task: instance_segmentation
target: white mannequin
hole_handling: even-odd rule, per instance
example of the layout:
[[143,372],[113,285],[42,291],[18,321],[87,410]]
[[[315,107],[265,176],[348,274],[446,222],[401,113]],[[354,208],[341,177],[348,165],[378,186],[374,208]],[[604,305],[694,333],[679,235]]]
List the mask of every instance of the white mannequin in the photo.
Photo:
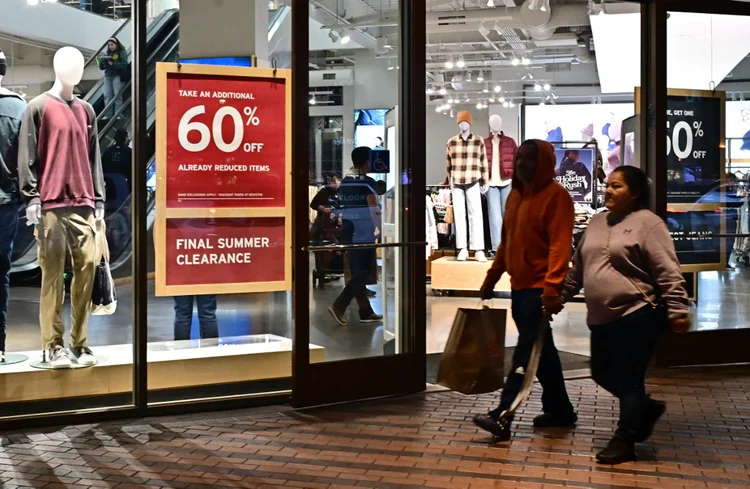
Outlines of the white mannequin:
[[[53,67],[56,77],[55,82],[48,92],[54,96],[65,101],[71,101],[75,99],[74,90],[75,86],[81,81],[83,74],[85,62],[83,55],[79,50],[73,47],[63,47],[56,52],[53,61]],[[27,225],[38,225],[41,220],[41,204],[33,204],[26,207]],[[101,222],[104,218],[104,209],[98,207],[95,211],[95,219]]]
[[[464,121],[458,122],[459,136],[465,141],[467,141],[471,135],[471,123]],[[454,205],[458,200],[460,195],[463,202],[467,199],[465,191],[454,188],[453,183],[452,177],[449,182],[453,195]],[[457,261],[466,261],[469,256],[469,252],[468,248],[460,248],[458,252]],[[474,257],[477,261],[486,262],[487,258],[483,250],[476,250],[474,253]],[[489,186],[489,182],[486,182],[479,187],[481,193],[486,193]],[[478,233],[475,228],[472,233]],[[478,211],[481,213],[481,206]],[[481,214],[479,220],[481,222]],[[463,232],[468,232],[468,229]],[[484,238],[482,234],[482,241]],[[482,198],[477,196],[478,199]],[[465,202],[463,205],[466,206]]]
[[[503,120],[501,116],[496,114],[492,114],[489,119],[489,125],[495,141],[499,140],[499,136],[502,131],[503,125]],[[502,180],[500,186],[504,187],[510,184],[512,180]]]
[[619,143],[621,140],[621,134],[622,128],[621,124],[617,122],[614,122],[609,125],[608,134],[609,138],[612,142]]

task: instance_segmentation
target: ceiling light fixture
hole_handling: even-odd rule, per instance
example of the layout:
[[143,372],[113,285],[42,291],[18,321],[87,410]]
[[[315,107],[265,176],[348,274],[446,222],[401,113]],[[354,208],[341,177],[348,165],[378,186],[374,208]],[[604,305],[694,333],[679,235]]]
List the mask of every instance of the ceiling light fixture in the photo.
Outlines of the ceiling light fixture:
[[312,95],[309,101],[309,105],[316,105],[316,103],[317,103],[314,95]]
[[494,97],[490,97],[489,100],[490,103],[495,103],[495,99]]
[[329,34],[328,35],[331,41],[334,43],[338,42],[340,38],[338,34],[333,30],[330,30]]
[[503,103],[503,107],[506,108],[510,107],[509,106],[509,102],[505,101]]
[[514,108],[516,104],[511,100],[509,103],[510,108]]
[[490,92],[488,84],[485,84],[484,88],[483,89],[483,93],[488,93]]
[[466,65],[465,61],[463,57],[462,57],[457,61],[456,66],[459,68],[464,68]]
[[484,74],[483,71],[480,70],[478,73],[477,77],[477,81],[482,82],[485,80]]
[[476,104],[476,108],[481,110],[483,108],[483,104],[480,102]]
[[502,91],[502,87],[499,85],[495,85],[494,88],[494,92],[496,93],[500,93]]
[[341,45],[342,44],[347,44],[350,42],[351,38],[350,34],[348,32],[340,31],[341,40],[340,38]]
[[426,93],[427,95],[431,95],[435,92],[434,91],[432,87],[427,87],[426,89]]
[[446,95],[447,91],[445,87],[441,87],[439,91],[439,94],[442,95]]
[[542,85],[538,83],[537,82],[534,86],[534,90],[537,91],[541,91],[542,89]]
[[502,103],[506,102],[506,101],[505,97],[502,97],[498,100]]
[[547,91],[551,90],[551,85],[549,83],[545,83],[543,87],[545,91]]
[[488,0],[487,3],[487,7],[489,8],[493,8],[495,7],[494,0]]
[[521,64],[521,60],[519,58],[515,57],[514,57],[511,63],[512,63],[513,66],[519,66]]
[[467,82],[471,82],[472,80],[472,74],[470,71],[466,73],[465,77],[465,81]]
[[445,63],[445,68],[450,70],[454,68],[454,63],[452,59],[453,58],[448,58]]
[[531,63],[531,61],[529,57],[525,56],[522,59],[522,65],[527,66],[529,66]]

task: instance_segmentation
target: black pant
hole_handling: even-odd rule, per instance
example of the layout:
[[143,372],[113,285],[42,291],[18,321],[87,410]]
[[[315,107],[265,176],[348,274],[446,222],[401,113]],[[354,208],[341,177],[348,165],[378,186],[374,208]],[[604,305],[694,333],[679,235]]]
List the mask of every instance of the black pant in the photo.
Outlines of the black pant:
[[0,351],[5,352],[6,336],[7,316],[9,304],[10,286],[10,274],[14,244],[18,226],[19,208],[18,204],[5,204],[0,206]]
[[200,336],[201,339],[219,338],[219,336],[216,312],[217,306],[216,295],[198,295],[196,296],[174,296],[174,310],[175,314],[174,325],[174,337],[175,341],[191,339],[191,332],[193,313],[193,304],[197,304]]
[[333,306],[338,312],[343,313],[350,303],[352,299],[356,298],[359,306],[360,318],[364,319],[370,317],[373,313],[369,300],[366,295],[366,285],[368,280],[372,273],[374,264],[376,259],[376,253],[374,249],[356,249],[347,252],[349,256],[350,278],[344,289],[335,301]]
[[646,306],[614,322],[602,325],[590,326],[591,334],[591,366],[592,376],[595,382],[620,400],[620,415],[616,434],[626,439],[632,440],[645,411],[648,401],[645,386],[645,377],[647,369],[653,355],[660,331],[655,312],[650,306]]
[[[512,304],[512,315],[519,333],[518,343],[514,351],[511,371],[502,390],[500,406],[489,414],[496,417],[509,408],[520,390],[531,355],[532,348],[538,335],[539,328],[543,321],[542,304],[542,289],[513,290],[511,294]],[[543,412],[558,415],[564,415],[573,412],[573,407],[569,399],[565,386],[559,354],[554,344],[551,328],[548,328],[538,366],[537,376],[543,389],[542,400]]]

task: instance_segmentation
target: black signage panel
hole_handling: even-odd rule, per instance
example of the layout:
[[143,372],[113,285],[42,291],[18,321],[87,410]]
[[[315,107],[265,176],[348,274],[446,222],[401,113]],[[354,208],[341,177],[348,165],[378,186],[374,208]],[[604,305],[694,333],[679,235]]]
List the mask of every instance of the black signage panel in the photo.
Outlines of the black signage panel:
[[683,96],[669,95],[668,99],[667,122],[667,195],[669,204],[693,204],[720,184],[722,147],[721,134],[721,99],[715,97]]

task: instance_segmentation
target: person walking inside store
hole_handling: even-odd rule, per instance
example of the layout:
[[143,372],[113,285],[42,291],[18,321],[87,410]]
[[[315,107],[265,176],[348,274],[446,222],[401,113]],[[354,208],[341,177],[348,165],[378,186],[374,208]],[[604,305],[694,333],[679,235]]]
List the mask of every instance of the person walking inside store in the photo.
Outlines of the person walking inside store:
[[[354,169],[341,182],[339,189],[339,201],[342,224],[340,235],[340,243],[353,245],[374,244],[377,238],[376,234],[380,226],[380,212],[375,180],[367,176],[370,166],[371,149],[367,147],[357,147],[352,152],[351,157]],[[381,321],[383,316],[374,312],[368,299],[366,285],[376,266],[376,252],[374,248],[347,250],[351,277],[341,293],[329,308],[330,313],[338,324],[343,326],[347,325],[345,313],[351,301],[356,298],[359,307],[360,323],[369,323]]]
[[107,42],[106,52],[96,60],[100,70],[104,72],[103,84],[105,108],[114,98],[114,102],[111,110],[104,114],[104,119],[108,118],[117,113],[122,103],[122,96],[120,92],[128,79],[130,67],[129,69],[127,50],[116,37],[111,37]]
[[[636,460],[635,443],[645,441],[651,434],[656,423],[666,410],[665,403],[652,399],[646,394],[645,375],[663,327],[667,324],[676,332],[685,332],[690,327],[688,297],[673,242],[664,221],[649,210],[649,182],[646,173],[634,167],[624,166],[615,170],[608,178],[605,193],[606,212],[593,217],[574,256],[573,265],[566,278],[560,300],[565,301],[575,296],[584,286],[587,309],[587,320],[591,333],[591,368],[593,380],[620,400],[620,412],[617,430],[607,447],[595,456],[600,463],[614,464]],[[560,305],[553,305],[555,311]]]
[[[511,285],[512,315],[519,332],[518,343],[514,351],[511,370],[501,394],[499,407],[487,414],[477,414],[473,421],[479,427],[495,435],[497,441],[505,441],[511,438],[510,422],[501,425],[498,420],[500,415],[510,407],[520,390],[533,346],[543,322],[562,309],[559,296],[569,265],[574,219],[574,208],[571,196],[554,180],[556,159],[553,145],[542,140],[527,140],[519,147],[516,158],[511,192],[508,198],[501,236],[501,243],[481,289],[482,299],[491,299],[494,294],[494,287],[505,271],[510,275]],[[536,375],[543,389],[542,399],[543,413],[533,420],[536,427],[572,427],[577,421],[577,416],[567,394],[559,354],[554,343],[551,329],[547,329]]]

